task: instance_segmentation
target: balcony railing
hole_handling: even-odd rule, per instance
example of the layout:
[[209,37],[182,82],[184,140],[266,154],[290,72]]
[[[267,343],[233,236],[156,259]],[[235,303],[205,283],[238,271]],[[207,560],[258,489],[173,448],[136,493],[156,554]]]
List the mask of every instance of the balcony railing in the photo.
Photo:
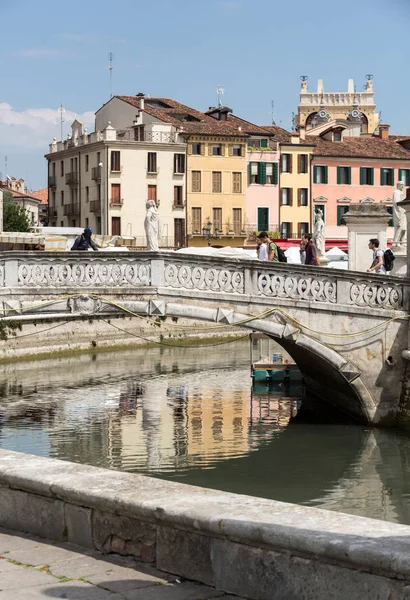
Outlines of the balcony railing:
[[135,130],[130,130],[128,129],[117,133],[117,139],[125,139],[129,141],[140,142],[144,143],[148,142],[151,143],[156,143],[173,144],[178,143],[177,137],[177,133],[163,132],[158,131],[152,132],[145,131],[143,132],[139,131],[136,135]]
[[74,204],[70,204],[64,205],[64,215],[67,216],[76,216],[80,214],[80,204],[78,203],[72,203]]
[[65,174],[65,181],[67,185],[77,185],[78,183],[78,173],[76,172],[70,172]]
[[48,186],[51,187],[56,187],[56,176],[54,175],[49,175],[48,180]]
[[89,206],[90,212],[97,213],[101,213],[101,201],[99,200],[93,200],[95,201],[90,201]]
[[92,180],[97,181],[99,181],[101,177],[100,174],[100,167],[96,166],[98,167],[92,167]]
[[124,199],[122,198],[111,198],[110,201],[110,206],[122,206],[124,203]]

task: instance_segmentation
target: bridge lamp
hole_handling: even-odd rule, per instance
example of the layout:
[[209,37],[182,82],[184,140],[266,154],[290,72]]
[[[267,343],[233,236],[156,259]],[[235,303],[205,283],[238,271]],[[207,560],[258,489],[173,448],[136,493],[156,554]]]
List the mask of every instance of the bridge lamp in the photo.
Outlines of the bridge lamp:
[[207,223],[206,221],[205,225],[202,229],[202,233],[204,238],[207,239],[209,247],[211,244],[211,230],[212,224],[208,217]]

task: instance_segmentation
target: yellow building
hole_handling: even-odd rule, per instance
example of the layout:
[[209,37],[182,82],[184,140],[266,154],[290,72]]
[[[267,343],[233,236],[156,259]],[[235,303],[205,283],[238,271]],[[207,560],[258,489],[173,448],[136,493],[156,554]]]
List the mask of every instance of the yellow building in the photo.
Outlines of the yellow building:
[[357,92],[354,83],[353,79],[349,79],[347,92],[325,92],[322,78],[318,80],[317,92],[309,92],[307,77],[302,76],[300,98],[295,124],[297,130],[304,127],[308,130],[322,123],[336,119],[341,119],[361,123],[361,134],[373,134],[379,123],[379,116],[376,112],[374,97],[372,75],[368,75],[364,91]]

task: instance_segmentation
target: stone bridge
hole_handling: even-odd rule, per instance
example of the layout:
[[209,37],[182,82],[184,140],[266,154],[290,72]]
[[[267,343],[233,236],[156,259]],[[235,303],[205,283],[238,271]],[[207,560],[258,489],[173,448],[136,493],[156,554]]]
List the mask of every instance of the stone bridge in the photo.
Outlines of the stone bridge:
[[279,263],[266,263],[250,260],[196,256],[171,252],[122,252],[79,253],[0,252],[0,307],[3,321],[35,322],[39,320],[66,320],[82,318],[86,315],[105,318],[119,314],[184,318],[264,333],[277,341],[294,359],[303,373],[309,391],[363,422],[391,426],[399,420],[406,420],[407,410],[403,403],[402,382],[406,380],[406,363],[401,354],[408,349],[409,280],[396,277]]

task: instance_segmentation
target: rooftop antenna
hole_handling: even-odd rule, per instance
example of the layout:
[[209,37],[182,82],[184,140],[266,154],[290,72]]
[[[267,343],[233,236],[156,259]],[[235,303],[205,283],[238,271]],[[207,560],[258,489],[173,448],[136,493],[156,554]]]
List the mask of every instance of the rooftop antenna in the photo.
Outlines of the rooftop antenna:
[[224,89],[222,86],[218,86],[217,91],[216,89],[218,100],[218,107],[222,107],[223,106],[222,97],[224,93],[225,90]]
[[296,120],[296,116],[294,112],[292,112],[292,131],[296,131],[296,125],[295,127]]
[[112,97],[112,79],[113,63],[114,55],[111,51],[109,54],[109,59],[110,83],[110,100]]
[[271,116],[272,126],[276,126],[277,125],[275,119],[275,111],[274,113],[275,104],[273,100],[271,102]]
[[60,106],[58,109],[58,110],[60,114],[60,136],[61,134],[60,140],[63,141],[63,129],[64,117],[65,109],[62,103]]

